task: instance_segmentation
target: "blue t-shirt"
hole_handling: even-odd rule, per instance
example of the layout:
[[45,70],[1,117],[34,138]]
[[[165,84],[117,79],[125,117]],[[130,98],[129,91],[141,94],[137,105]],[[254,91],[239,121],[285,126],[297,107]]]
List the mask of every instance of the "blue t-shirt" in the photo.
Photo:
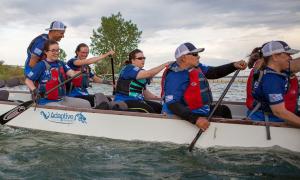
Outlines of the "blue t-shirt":
[[47,34],[42,34],[34,38],[30,44],[27,49],[27,58],[25,62],[25,66],[24,70],[25,76],[30,77],[32,74],[32,69],[29,65],[30,60],[32,55],[33,54],[41,58],[43,57],[44,45],[45,42],[49,39]]
[[[254,90],[253,97],[263,103],[265,106],[262,107],[261,110],[256,111],[250,118],[253,120],[262,121],[264,121],[264,113],[262,112],[271,112],[270,104],[271,105],[275,105],[284,102],[284,95],[286,94],[287,90],[288,82],[288,78],[289,74],[286,72],[280,73],[280,74],[276,72],[272,69],[268,67],[267,66],[266,71],[270,71],[269,72],[265,74],[262,78],[260,83],[255,82],[254,85]],[[272,114],[270,115],[269,116],[269,120],[275,122],[281,122],[285,121],[281,119]]]
[[[89,95],[88,90],[85,88],[83,89],[79,87],[73,87],[72,91],[67,95],[73,97],[85,95]],[[73,70],[78,71],[80,70],[80,66],[77,66],[73,63],[79,58],[75,57],[73,58],[71,58],[67,63],[68,66]],[[91,71],[89,71],[89,78],[93,78],[95,74]]]
[[[142,69],[131,64],[129,64],[124,67],[123,68],[120,73],[119,78],[126,80],[132,80],[136,79],[136,78],[138,74]],[[144,98],[143,96],[135,97],[122,94],[118,93],[116,93],[114,100],[114,101],[118,102],[118,101],[135,100],[143,100]]]
[[[32,70],[32,76],[28,77],[29,79],[33,81],[37,81],[40,84],[44,84],[49,80],[51,79],[51,75],[50,70],[51,68],[55,68],[60,66],[58,62],[59,61],[51,62],[50,62],[46,60],[50,66],[50,69],[47,69],[47,67],[44,61],[39,61],[36,65]],[[42,97],[38,103],[39,104],[43,105],[50,102],[56,102],[61,100],[50,100],[43,98]],[[70,69],[68,65],[67,65],[62,61],[60,61],[61,65],[62,63],[63,65],[64,72],[68,72]]]
[[[174,114],[168,109],[168,105],[173,103],[178,102],[186,106],[187,106],[185,102],[184,101],[184,93],[188,86],[189,82],[189,73],[188,69],[182,70],[180,70],[178,65],[179,64],[175,63],[171,65],[172,71],[169,71],[165,79],[164,90],[164,102],[162,112],[165,113],[170,114]],[[201,108],[191,111],[193,112],[202,115],[206,116],[208,115],[210,110],[209,105],[206,105]],[[205,75],[210,67],[200,63],[198,66],[200,68],[204,75]]]

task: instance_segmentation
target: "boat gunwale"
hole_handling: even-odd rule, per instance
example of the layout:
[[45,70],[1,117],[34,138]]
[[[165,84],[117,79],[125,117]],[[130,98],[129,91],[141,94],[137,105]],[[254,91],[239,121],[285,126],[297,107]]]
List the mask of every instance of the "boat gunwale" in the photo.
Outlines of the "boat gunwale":
[[[110,110],[90,109],[85,108],[65,107],[49,106],[45,105],[41,106],[42,105],[38,105],[37,108],[49,109],[58,110],[62,110],[80,112],[96,113],[101,114],[122,115],[131,116],[144,117],[155,118],[166,119],[183,120],[177,116],[173,116],[171,117],[163,114],[145,113],[140,112],[120,111]],[[213,118],[212,117],[211,122],[217,123],[238,124],[245,125],[264,126],[268,125],[272,127],[276,127],[295,128],[300,129],[300,128],[294,127],[291,126],[286,123],[269,122],[267,123],[260,121],[256,121],[240,119],[235,119],[217,118]],[[19,105],[20,103],[12,101],[0,101],[0,104],[15,105]],[[244,103],[240,102],[232,102],[228,101],[224,103],[227,104],[240,105]]]

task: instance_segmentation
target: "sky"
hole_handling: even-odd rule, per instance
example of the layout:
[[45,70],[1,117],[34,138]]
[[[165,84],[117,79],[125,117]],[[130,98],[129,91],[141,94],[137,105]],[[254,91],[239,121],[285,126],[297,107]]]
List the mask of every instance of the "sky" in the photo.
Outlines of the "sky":
[[26,57],[26,50],[31,40],[40,34],[45,33],[51,22],[57,20],[64,22],[68,26],[64,37],[60,43],[60,47],[65,50],[68,59],[73,57],[76,46],[80,43],[91,43],[90,39],[93,29],[100,27],[102,15],[107,17],[120,12],[125,20],[130,20],[137,25],[138,29],[142,31],[141,42],[138,48],[142,50],[147,58],[145,68],[151,68],[167,61],[174,60],[175,49],[182,43],[191,42],[198,48],[202,47],[206,50],[200,54],[202,63],[215,66],[243,59],[249,54],[254,47],[260,46],[264,43],[273,40],[282,40],[288,43],[292,49],[300,49],[300,0],[176,0],[112,0],[108,1],[100,0],[37,0],[33,1],[23,0],[1,0],[0,13],[0,60],[4,60],[5,64],[16,65],[24,65]]

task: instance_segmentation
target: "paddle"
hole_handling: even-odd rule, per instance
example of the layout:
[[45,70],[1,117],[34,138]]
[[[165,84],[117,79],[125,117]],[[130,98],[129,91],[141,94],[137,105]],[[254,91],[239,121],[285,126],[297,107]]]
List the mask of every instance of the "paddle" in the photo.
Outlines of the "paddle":
[[111,60],[112,76],[113,82],[113,95],[115,95],[115,83],[114,70],[114,61],[112,55],[109,55],[109,56]]
[[[215,105],[213,109],[207,119],[208,119],[209,122],[212,117],[217,108],[222,101],[227,92],[237,76],[240,71],[240,70],[241,69],[237,70],[231,79],[224,91]],[[193,149],[195,144],[200,137],[203,132],[203,131],[204,130],[200,129],[195,137],[191,143],[188,148],[190,153]]]
[[[32,99],[21,104],[5,113],[0,116],[0,122],[3,126],[5,124],[19,115],[25,111],[29,108],[34,104],[34,101]],[[46,96],[54,90],[59,87],[70,81],[75,78],[82,74],[82,71],[74,76],[62,82],[45,93],[45,97]]]

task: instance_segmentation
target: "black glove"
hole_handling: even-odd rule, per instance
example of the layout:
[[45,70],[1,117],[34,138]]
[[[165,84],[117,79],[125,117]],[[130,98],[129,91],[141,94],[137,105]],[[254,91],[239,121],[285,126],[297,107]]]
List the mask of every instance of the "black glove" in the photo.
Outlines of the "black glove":
[[30,90],[32,100],[36,103],[39,101],[40,97],[40,95],[37,88],[33,89],[35,90]]

